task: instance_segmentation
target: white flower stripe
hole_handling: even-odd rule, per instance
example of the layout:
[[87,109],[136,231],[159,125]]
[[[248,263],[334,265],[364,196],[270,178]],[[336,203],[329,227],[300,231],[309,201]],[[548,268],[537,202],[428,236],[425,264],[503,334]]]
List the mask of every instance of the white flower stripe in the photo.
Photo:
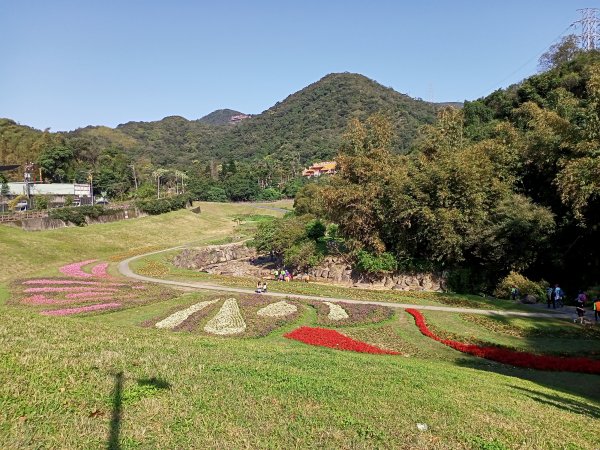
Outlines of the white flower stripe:
[[283,317],[297,312],[297,306],[296,306],[285,301],[281,301],[279,302],[270,304],[262,308],[257,311],[257,315],[261,316],[272,317]]
[[208,321],[203,330],[209,333],[219,335],[227,335],[241,333],[246,329],[246,324],[241,314],[238,304],[234,298],[231,298],[226,300],[220,310],[212,319]]
[[171,329],[179,325],[183,322],[189,317],[193,314],[205,308],[205,307],[215,303],[220,300],[215,300],[211,301],[206,301],[197,303],[183,310],[178,311],[174,313],[162,320],[156,323],[154,327],[161,328],[166,328]]
[[337,321],[349,318],[349,316],[347,312],[339,305],[334,303],[328,302],[324,302],[325,304],[329,306],[329,312],[328,317],[330,320]]

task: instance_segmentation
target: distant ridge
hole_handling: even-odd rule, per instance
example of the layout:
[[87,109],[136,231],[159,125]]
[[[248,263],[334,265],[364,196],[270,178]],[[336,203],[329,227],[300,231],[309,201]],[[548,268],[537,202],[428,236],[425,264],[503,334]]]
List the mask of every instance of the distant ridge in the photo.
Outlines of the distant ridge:
[[241,112],[229,109],[219,109],[214,111],[207,115],[202,117],[197,121],[210,125],[214,125],[218,126],[222,125],[226,125],[238,122],[240,117],[249,118],[250,116]]

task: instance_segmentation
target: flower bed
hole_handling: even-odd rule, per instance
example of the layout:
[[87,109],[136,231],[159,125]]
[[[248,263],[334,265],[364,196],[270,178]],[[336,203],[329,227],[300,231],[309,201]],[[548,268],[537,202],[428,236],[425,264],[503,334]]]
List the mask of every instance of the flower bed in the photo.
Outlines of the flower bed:
[[27,280],[22,283],[24,285],[55,285],[59,284],[64,285],[75,285],[98,286],[125,286],[125,283],[106,283],[99,281],[88,281],[74,280],[52,279],[34,279],[30,280]]
[[68,286],[64,287],[60,286],[52,286],[50,287],[44,286],[40,287],[28,288],[23,291],[26,293],[39,293],[62,292],[93,292],[102,291],[106,293],[111,292],[117,292],[118,289],[109,287],[105,288],[98,286],[99,287],[76,286]]
[[285,301],[280,301],[275,303],[270,304],[258,310],[256,314],[260,316],[269,317],[284,317],[294,313],[298,311],[298,307]]
[[329,318],[330,308],[325,302],[314,301],[307,302],[317,310],[317,321],[319,325],[332,326],[352,326],[356,325],[377,323],[391,318],[394,314],[394,310],[388,307],[375,305],[339,302],[338,305],[341,306],[348,315],[347,319],[332,320]]
[[464,353],[510,365],[540,370],[555,371],[563,371],[587,373],[600,374],[600,360],[596,360],[580,357],[563,357],[533,354],[526,352],[522,352],[494,346],[483,346],[472,344],[467,344],[452,340],[444,339],[440,338],[429,329],[422,314],[419,311],[412,309],[405,310],[414,317],[417,326],[422,334]]
[[79,262],[66,265],[59,268],[60,272],[66,275],[74,277],[87,278],[92,277],[92,273],[87,273],[82,270],[82,267],[97,261],[96,259],[92,259]]
[[214,304],[219,300],[213,300],[211,301],[205,301],[197,303],[185,309],[176,312],[170,315],[164,319],[156,323],[154,327],[160,328],[164,328],[173,329],[181,324],[192,315],[208,306]]
[[71,308],[42,311],[41,314],[45,315],[54,316],[60,316],[71,315],[81,313],[103,310],[116,308],[121,306],[121,303],[106,303],[104,304],[98,304],[94,305]]
[[338,321],[350,318],[349,317],[348,313],[339,305],[335,303],[329,302],[322,302],[329,307],[328,319],[334,321]]
[[293,339],[310,345],[326,347],[341,350],[351,351],[363,353],[397,355],[401,353],[395,351],[382,349],[372,345],[359,341],[357,341],[334,330],[322,328],[316,328],[303,326],[283,336],[289,339]]
[[92,275],[92,276],[100,278],[106,278],[110,275],[108,275],[107,270],[109,264],[107,263],[101,263],[94,266],[91,271]]
[[238,334],[244,332],[246,328],[246,324],[241,314],[239,307],[235,298],[231,298],[226,300],[216,315],[205,325],[204,329],[207,333],[219,335],[225,335]]

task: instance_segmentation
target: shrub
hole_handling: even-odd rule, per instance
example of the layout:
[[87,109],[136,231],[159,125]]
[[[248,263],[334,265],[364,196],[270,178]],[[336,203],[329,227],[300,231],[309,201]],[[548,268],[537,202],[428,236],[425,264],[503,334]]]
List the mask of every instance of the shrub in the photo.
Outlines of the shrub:
[[287,266],[291,266],[297,268],[302,271],[304,271],[311,267],[318,265],[322,261],[323,255],[318,246],[314,241],[302,241],[291,246],[284,251],[284,264]]
[[269,201],[273,201],[278,200],[282,198],[282,194],[279,190],[272,188],[266,188],[259,192],[258,196],[257,197],[258,200]]
[[357,253],[357,268],[361,271],[374,274],[387,273],[395,271],[398,267],[398,263],[394,256],[390,253],[386,252],[376,255],[366,251],[362,250]]
[[226,192],[223,188],[216,186],[211,186],[204,192],[206,193],[201,194],[199,199],[211,202],[228,202],[229,198]]
[[135,204],[137,208],[146,213],[152,215],[157,215],[184,208],[190,203],[189,197],[186,195],[180,195],[159,199],[147,199],[137,200]]
[[86,206],[63,208],[53,209],[49,211],[48,216],[53,219],[57,219],[72,223],[78,226],[82,226],[86,224],[86,217],[92,218],[94,219],[104,215],[114,214],[115,210],[111,209],[106,209],[100,205],[84,205]]
[[541,283],[535,282],[516,272],[510,272],[506,277],[499,282],[494,292],[494,295],[499,298],[510,298],[511,293],[511,289],[513,286],[519,289],[521,295],[532,295],[538,300],[545,298],[545,289]]

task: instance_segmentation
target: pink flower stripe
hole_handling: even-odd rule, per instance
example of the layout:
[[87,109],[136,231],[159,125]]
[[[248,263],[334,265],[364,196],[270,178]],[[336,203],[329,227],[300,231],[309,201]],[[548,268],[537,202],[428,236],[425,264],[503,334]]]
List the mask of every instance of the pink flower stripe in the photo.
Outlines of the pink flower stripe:
[[67,285],[85,285],[108,286],[124,286],[126,283],[106,283],[99,281],[91,281],[69,280],[47,279],[34,279],[22,282],[23,285],[35,285],[39,284],[50,285],[62,284]]
[[39,305],[44,304],[53,304],[55,301],[52,299],[40,294],[36,295],[34,295],[23,299],[22,302],[23,303]]
[[65,287],[38,287],[28,288],[23,291],[29,293],[34,293],[39,292],[43,293],[52,292],[95,292],[99,291],[110,292],[117,292],[119,289],[111,288],[92,287],[84,286],[69,286]]
[[60,267],[59,270],[62,273],[66,275],[76,277],[87,278],[92,277],[92,274],[84,272],[81,268],[86,265],[90,264],[97,261],[96,259],[92,259],[76,263],[74,263]]
[[22,300],[22,303],[36,305],[66,305],[75,303],[88,302],[108,301],[115,300],[114,296],[98,297],[85,298],[65,299],[56,299],[44,297],[43,295],[37,295],[35,296],[29,297]]
[[417,326],[423,335],[427,336],[445,345],[464,353],[510,365],[540,370],[555,371],[564,371],[585,373],[600,374],[600,361],[582,357],[564,357],[534,354],[526,352],[516,351],[505,348],[492,346],[482,346],[471,344],[467,344],[451,340],[446,340],[442,339],[433,333],[428,327],[423,316],[419,311],[412,309],[405,310],[414,317]]
[[107,269],[109,264],[107,263],[102,263],[94,266],[91,271],[92,275],[95,277],[105,278],[108,277]]
[[99,304],[72,308],[53,310],[42,311],[41,314],[51,316],[62,316],[95,311],[114,308],[120,307],[122,305],[119,303],[105,303],[103,304]]
[[105,296],[110,293],[109,292],[103,291],[85,291],[87,292],[82,292],[70,293],[65,296],[67,299],[82,298],[91,298],[101,296]]
[[363,342],[357,341],[334,330],[322,328],[315,328],[303,326],[289,333],[285,334],[284,337],[300,341],[310,345],[321,346],[341,350],[345,350],[364,353],[397,355],[401,353],[389,350],[385,350]]
[[143,285],[133,285],[132,288],[134,289],[143,290],[147,288]]

